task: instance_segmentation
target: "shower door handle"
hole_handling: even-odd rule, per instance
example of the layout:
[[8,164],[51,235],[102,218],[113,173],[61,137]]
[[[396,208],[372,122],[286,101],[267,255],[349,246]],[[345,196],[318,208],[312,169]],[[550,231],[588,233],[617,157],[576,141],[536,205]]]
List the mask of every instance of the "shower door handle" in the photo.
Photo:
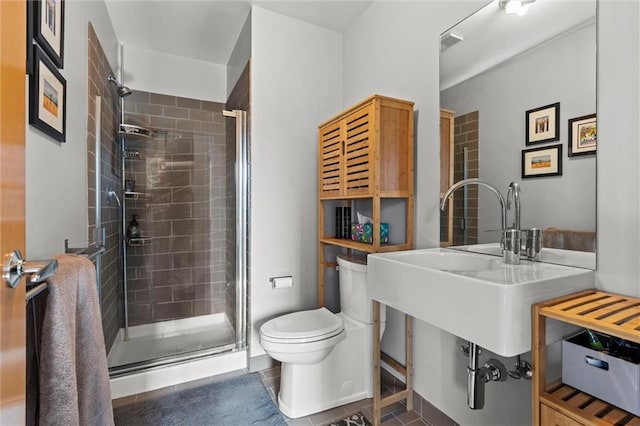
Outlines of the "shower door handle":
[[5,255],[5,261],[3,265],[2,274],[6,284],[12,288],[16,288],[19,283],[22,276],[26,275],[30,276],[29,280],[33,284],[42,282],[56,273],[58,266],[58,261],[49,259],[45,260],[29,261],[24,260],[19,250],[15,250]]

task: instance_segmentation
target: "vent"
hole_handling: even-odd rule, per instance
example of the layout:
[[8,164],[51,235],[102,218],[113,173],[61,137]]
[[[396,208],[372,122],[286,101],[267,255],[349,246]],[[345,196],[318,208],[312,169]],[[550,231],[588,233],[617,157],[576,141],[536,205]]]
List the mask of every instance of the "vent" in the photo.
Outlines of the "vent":
[[440,36],[441,48],[440,50],[441,52],[447,49],[456,44],[464,39],[464,37],[460,35],[456,34],[452,32],[448,32],[446,33],[445,33]]

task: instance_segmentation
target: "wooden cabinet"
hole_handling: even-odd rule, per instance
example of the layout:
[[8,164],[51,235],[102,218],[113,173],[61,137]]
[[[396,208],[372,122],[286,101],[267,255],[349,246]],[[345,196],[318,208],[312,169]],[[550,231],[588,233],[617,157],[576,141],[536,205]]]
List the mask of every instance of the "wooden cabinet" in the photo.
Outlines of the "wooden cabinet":
[[[414,127],[413,102],[373,95],[319,126],[319,280],[318,297],[320,306],[325,306],[325,270],[336,267],[336,249],[328,256],[325,250],[338,248],[348,252],[355,250],[370,253],[411,249],[413,244],[414,174]],[[404,399],[408,411],[412,410],[413,396],[412,373],[413,318],[406,316],[406,367],[385,356],[385,361],[406,377],[406,389],[382,398],[380,394],[380,363],[381,357],[379,340],[374,337],[374,401],[373,405],[374,425],[379,426],[382,408]],[[349,207],[353,223],[357,212],[362,208],[371,215],[372,239],[371,243],[356,241],[336,235],[337,228],[345,235],[344,223],[336,225],[335,208],[341,209]],[[380,336],[380,304],[374,300],[374,336]],[[380,236],[380,224],[388,221],[389,231],[389,242],[382,242]],[[393,211],[386,216],[385,210]]]
[[[335,267],[335,259],[325,260],[325,246],[330,245],[369,253],[410,249],[413,245],[414,165],[413,102],[406,101],[377,95],[373,95],[319,126],[319,271],[319,305],[324,306],[325,267]],[[371,212],[373,242],[368,243],[335,237],[335,226],[327,226],[333,219],[336,206],[354,206],[358,202],[366,204],[365,209]],[[400,203],[403,214],[399,220],[396,216],[389,225],[393,237],[386,243],[380,242],[380,224],[390,219],[381,217],[386,203]],[[355,222],[356,212],[354,207],[351,222]],[[403,229],[399,238],[394,229]]]
[[638,317],[640,317],[640,299],[593,290],[589,290],[534,304],[532,308],[532,354],[533,366],[532,401],[532,422],[533,426],[562,425],[615,425],[640,426],[640,418],[559,381],[546,385],[546,320],[550,318],[635,342],[640,344],[640,334]]

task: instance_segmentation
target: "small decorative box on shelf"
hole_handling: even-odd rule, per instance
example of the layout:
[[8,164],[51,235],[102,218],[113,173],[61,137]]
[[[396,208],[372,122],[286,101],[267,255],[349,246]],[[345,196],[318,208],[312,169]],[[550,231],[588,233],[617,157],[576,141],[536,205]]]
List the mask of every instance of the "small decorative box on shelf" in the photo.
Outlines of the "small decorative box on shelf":
[[[373,243],[373,224],[369,223],[355,223],[351,225],[351,240],[367,243]],[[389,227],[388,223],[380,223],[380,243],[388,243]]]

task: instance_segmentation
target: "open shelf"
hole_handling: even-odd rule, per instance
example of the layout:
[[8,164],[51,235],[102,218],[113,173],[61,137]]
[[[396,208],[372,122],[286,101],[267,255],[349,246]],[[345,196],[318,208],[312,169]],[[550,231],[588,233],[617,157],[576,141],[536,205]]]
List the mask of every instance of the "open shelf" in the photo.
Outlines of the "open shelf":
[[145,193],[138,192],[132,191],[125,191],[124,194],[124,198],[127,199],[131,199],[135,200],[140,199],[149,198],[149,195]]
[[360,242],[347,239],[341,239],[330,237],[326,237],[324,238],[320,238],[320,243],[332,245],[356,250],[369,253],[380,252],[384,252],[404,250],[409,250],[412,246],[409,244],[382,244],[376,249],[373,244]]
[[534,368],[533,399],[534,425],[544,425],[550,420],[544,416],[560,416],[566,425],[613,425],[640,426],[640,417],[634,415],[564,383],[560,380],[546,386],[546,320],[549,318],[634,342],[640,344],[640,299],[594,290],[588,290],[534,304],[532,311],[533,315],[532,326],[533,349],[532,353]]
[[135,237],[131,238],[127,237],[126,240],[127,245],[134,247],[138,246],[142,246],[151,242],[152,242],[153,238],[154,237],[148,237],[145,236],[141,237]]
[[632,414],[591,396],[559,381],[550,386],[548,390],[540,396],[540,402],[553,410],[560,411],[565,415],[575,421],[581,424],[616,425],[635,426],[640,426],[640,419]]
[[128,136],[132,136],[144,138],[150,138],[153,136],[153,132],[149,129],[142,127],[134,125],[126,124],[120,124],[120,127],[118,133]]
[[132,149],[125,149],[123,152],[123,158],[126,160],[137,160],[142,159],[142,155],[141,155],[140,151]]

